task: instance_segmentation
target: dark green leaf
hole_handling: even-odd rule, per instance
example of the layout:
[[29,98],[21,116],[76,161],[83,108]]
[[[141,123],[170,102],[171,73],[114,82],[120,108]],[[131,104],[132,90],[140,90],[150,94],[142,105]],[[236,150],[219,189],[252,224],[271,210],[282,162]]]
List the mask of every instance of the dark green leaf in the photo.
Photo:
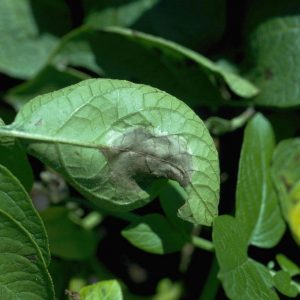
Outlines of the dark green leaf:
[[294,263],[294,262],[289,259],[284,255],[283,254],[279,254],[275,256],[278,263],[282,269],[290,274],[290,276],[295,276],[300,274],[300,270],[299,266]]
[[49,239],[50,250],[53,255],[66,259],[79,260],[84,260],[94,256],[99,238],[95,232],[84,229],[72,221],[68,209],[61,207],[52,207],[41,213],[42,218],[44,222]]
[[89,0],[84,2],[87,12],[86,23],[97,28],[101,28],[105,26],[113,26],[128,27],[172,40],[190,47],[197,48],[202,47],[206,48],[220,38],[225,28],[225,22],[226,4],[224,0],[191,0],[187,2],[179,0],[139,0],[135,1],[117,0],[107,0],[97,1]]
[[300,59],[298,54],[300,50],[300,16],[291,17],[275,18],[262,24],[256,31],[252,37],[251,44],[251,52],[254,62],[254,68],[251,72],[251,77],[261,91],[255,99],[256,104],[279,107],[286,107],[300,105],[300,93],[298,83],[300,79],[299,72]]
[[213,141],[203,123],[195,113],[182,102],[166,93],[144,85],[138,85],[124,81],[95,79],[85,81],[53,93],[37,97],[22,108],[13,124],[0,128],[1,135],[25,139],[28,151],[62,174],[85,196],[101,206],[115,210],[130,209],[142,206],[150,200],[150,196],[143,187],[150,187],[155,178],[166,178],[178,181],[188,194],[187,201],[181,212],[181,217],[192,222],[209,225],[217,214],[219,191],[219,171],[217,154]]
[[50,257],[48,251],[47,238],[41,220],[32,205],[29,198],[24,189],[15,177],[5,168],[0,165],[0,263],[1,267],[0,272],[0,291],[1,299],[21,300],[54,300],[53,286],[46,266],[49,262]]
[[277,289],[283,294],[289,297],[296,297],[298,293],[298,291],[296,287],[292,284],[291,278],[288,272],[282,270],[282,271],[277,272],[274,276],[274,284]]
[[179,231],[166,220],[162,215],[158,214],[150,214],[142,217],[137,221],[130,225],[122,231],[122,235],[132,244],[138,248],[151,253],[159,254],[163,254],[177,251],[181,249],[185,243],[189,241],[186,235]]
[[267,268],[255,261],[247,257],[247,246],[248,238],[242,225],[234,218],[230,216],[220,216],[215,219],[214,224],[213,239],[216,251],[217,258],[220,266],[220,271],[219,276],[223,284],[226,294],[230,299],[237,300],[241,299],[248,300],[258,299],[263,300],[279,299],[275,292],[271,289],[272,283],[272,278]]
[[[146,83],[171,93],[188,103],[194,104],[216,105],[223,101],[218,83],[221,78],[237,95],[248,98],[257,94],[257,90],[251,83],[234,73],[223,68],[201,55],[184,47],[169,41],[149,35],[123,28],[111,27],[101,30],[94,30],[86,28],[79,29],[66,37],[53,58],[54,64],[62,68],[69,66],[86,68],[101,76],[123,79]],[[122,55],[118,52],[122,47]]]
[[39,72],[34,78],[11,89],[5,96],[5,100],[11,104],[17,111],[27,102],[31,99],[39,95],[57,90],[65,87],[69,85],[77,83],[83,79],[87,79],[86,75],[75,70],[68,69],[63,71],[55,68],[53,66],[49,65]]

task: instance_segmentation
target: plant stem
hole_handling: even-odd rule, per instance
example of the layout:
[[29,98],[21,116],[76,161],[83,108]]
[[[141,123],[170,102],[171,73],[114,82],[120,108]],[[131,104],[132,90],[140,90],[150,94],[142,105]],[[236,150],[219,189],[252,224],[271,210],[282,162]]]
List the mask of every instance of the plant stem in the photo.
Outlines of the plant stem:
[[192,236],[192,244],[196,247],[210,252],[214,252],[214,246],[212,242],[208,240],[204,239],[200,237],[194,236]]
[[217,292],[219,287],[220,283],[217,277],[217,274],[219,269],[216,257],[213,258],[213,259],[209,273],[201,293],[199,300],[212,300],[216,299]]

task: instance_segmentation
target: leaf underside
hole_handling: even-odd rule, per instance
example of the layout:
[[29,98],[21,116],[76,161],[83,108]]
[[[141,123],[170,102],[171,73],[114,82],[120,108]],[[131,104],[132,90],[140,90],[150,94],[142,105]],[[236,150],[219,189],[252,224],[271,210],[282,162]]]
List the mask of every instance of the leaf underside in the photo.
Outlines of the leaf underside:
[[180,211],[181,217],[196,223],[210,225],[217,212],[219,188],[219,174],[217,153],[213,141],[203,123],[195,113],[185,104],[169,94],[148,86],[134,84],[127,81],[91,79],[55,92],[36,97],[21,109],[14,123],[3,128],[8,134],[26,139],[26,146],[28,151],[62,174],[85,196],[103,207],[115,210],[133,209],[141,206],[150,201],[151,196],[148,192],[155,178],[166,178],[178,181],[187,193],[186,205]]

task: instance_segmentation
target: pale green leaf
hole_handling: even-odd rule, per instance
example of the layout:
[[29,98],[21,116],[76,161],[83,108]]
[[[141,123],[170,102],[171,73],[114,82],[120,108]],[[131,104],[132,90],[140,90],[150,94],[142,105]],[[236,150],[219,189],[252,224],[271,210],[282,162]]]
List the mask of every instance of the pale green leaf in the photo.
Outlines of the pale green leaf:
[[[27,78],[33,76],[46,62],[51,52],[57,44],[60,35],[70,28],[70,23],[67,8],[63,0],[56,1],[48,0],[41,1],[33,0],[0,0],[0,33],[1,39],[0,62],[0,71],[13,77],[22,78]],[[52,21],[55,17],[55,22]]]
[[254,68],[250,71],[250,76],[260,89],[260,93],[255,99],[256,104],[278,107],[286,107],[300,105],[300,93],[298,83],[300,79],[299,64],[300,66],[300,59],[298,54],[300,50],[300,16],[294,16],[288,17],[274,18],[260,25],[252,36],[251,43],[251,57],[253,57]]
[[290,139],[280,142],[276,148],[273,156],[272,175],[275,186],[278,192],[284,216],[289,225],[295,239],[300,245],[300,165],[299,161],[300,155],[300,138],[293,138],[295,139]]
[[50,250],[53,255],[66,259],[73,260],[84,260],[94,256],[99,238],[95,232],[88,230],[86,230],[72,221],[68,209],[61,207],[52,207],[42,212],[41,215],[45,225],[49,240]]
[[186,191],[188,196],[185,206],[181,210],[181,217],[200,224],[210,225],[217,213],[219,190],[219,171],[217,154],[213,141],[203,123],[189,107],[171,95],[148,86],[134,84],[126,81],[94,79],[85,81],[61,90],[35,98],[22,108],[13,124],[0,128],[1,135],[23,139],[28,151],[65,176],[67,180],[83,194],[100,206],[115,210],[130,209],[142,206],[149,201],[150,195],[144,187],[151,187],[153,179],[162,177],[177,180]]
[[243,224],[244,234],[248,239],[248,244],[269,248],[277,244],[284,232],[285,226],[282,216],[276,192],[272,184],[271,175],[271,161],[275,144],[273,131],[269,122],[262,115],[258,114],[246,126],[240,160],[236,196],[236,216],[239,222]]
[[257,299],[264,300],[279,299],[275,292],[271,289],[272,285],[272,278],[267,268],[255,261],[247,257],[247,235],[244,234],[245,230],[234,217],[224,215],[216,218],[214,222],[213,239],[217,257],[220,267],[219,277],[221,280],[227,296],[231,299],[236,300],[240,300],[242,295],[242,300],[250,300]]
[[1,267],[0,272],[0,291],[1,299],[10,300],[54,300],[53,286],[45,262],[49,263],[49,256],[47,247],[47,238],[43,226],[24,189],[17,180],[8,170],[1,166],[0,169],[0,263]]
[[82,300],[123,300],[122,291],[119,283],[115,280],[106,280],[108,281],[104,281],[91,285],[85,287],[80,290],[80,296]]
[[150,214],[142,217],[127,227],[122,231],[122,235],[132,244],[136,247],[141,249],[147,252],[158,254],[163,254],[178,251],[182,248],[184,244],[188,242],[189,240],[186,235],[179,231],[166,220],[162,215],[158,214]]

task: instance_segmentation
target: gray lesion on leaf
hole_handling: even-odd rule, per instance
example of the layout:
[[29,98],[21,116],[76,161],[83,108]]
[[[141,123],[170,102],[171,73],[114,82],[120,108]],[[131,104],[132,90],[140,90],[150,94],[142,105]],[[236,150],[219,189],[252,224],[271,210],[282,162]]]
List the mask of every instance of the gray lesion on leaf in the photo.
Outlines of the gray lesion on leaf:
[[136,128],[125,133],[112,140],[110,147],[100,149],[103,154],[107,159],[108,165],[109,178],[112,184],[119,189],[129,191],[140,190],[140,186],[144,183],[152,180],[156,178],[165,178],[177,181],[182,187],[186,187],[191,182],[191,175],[190,173],[192,161],[191,154],[188,153],[186,140],[176,135],[156,135],[142,128]]

